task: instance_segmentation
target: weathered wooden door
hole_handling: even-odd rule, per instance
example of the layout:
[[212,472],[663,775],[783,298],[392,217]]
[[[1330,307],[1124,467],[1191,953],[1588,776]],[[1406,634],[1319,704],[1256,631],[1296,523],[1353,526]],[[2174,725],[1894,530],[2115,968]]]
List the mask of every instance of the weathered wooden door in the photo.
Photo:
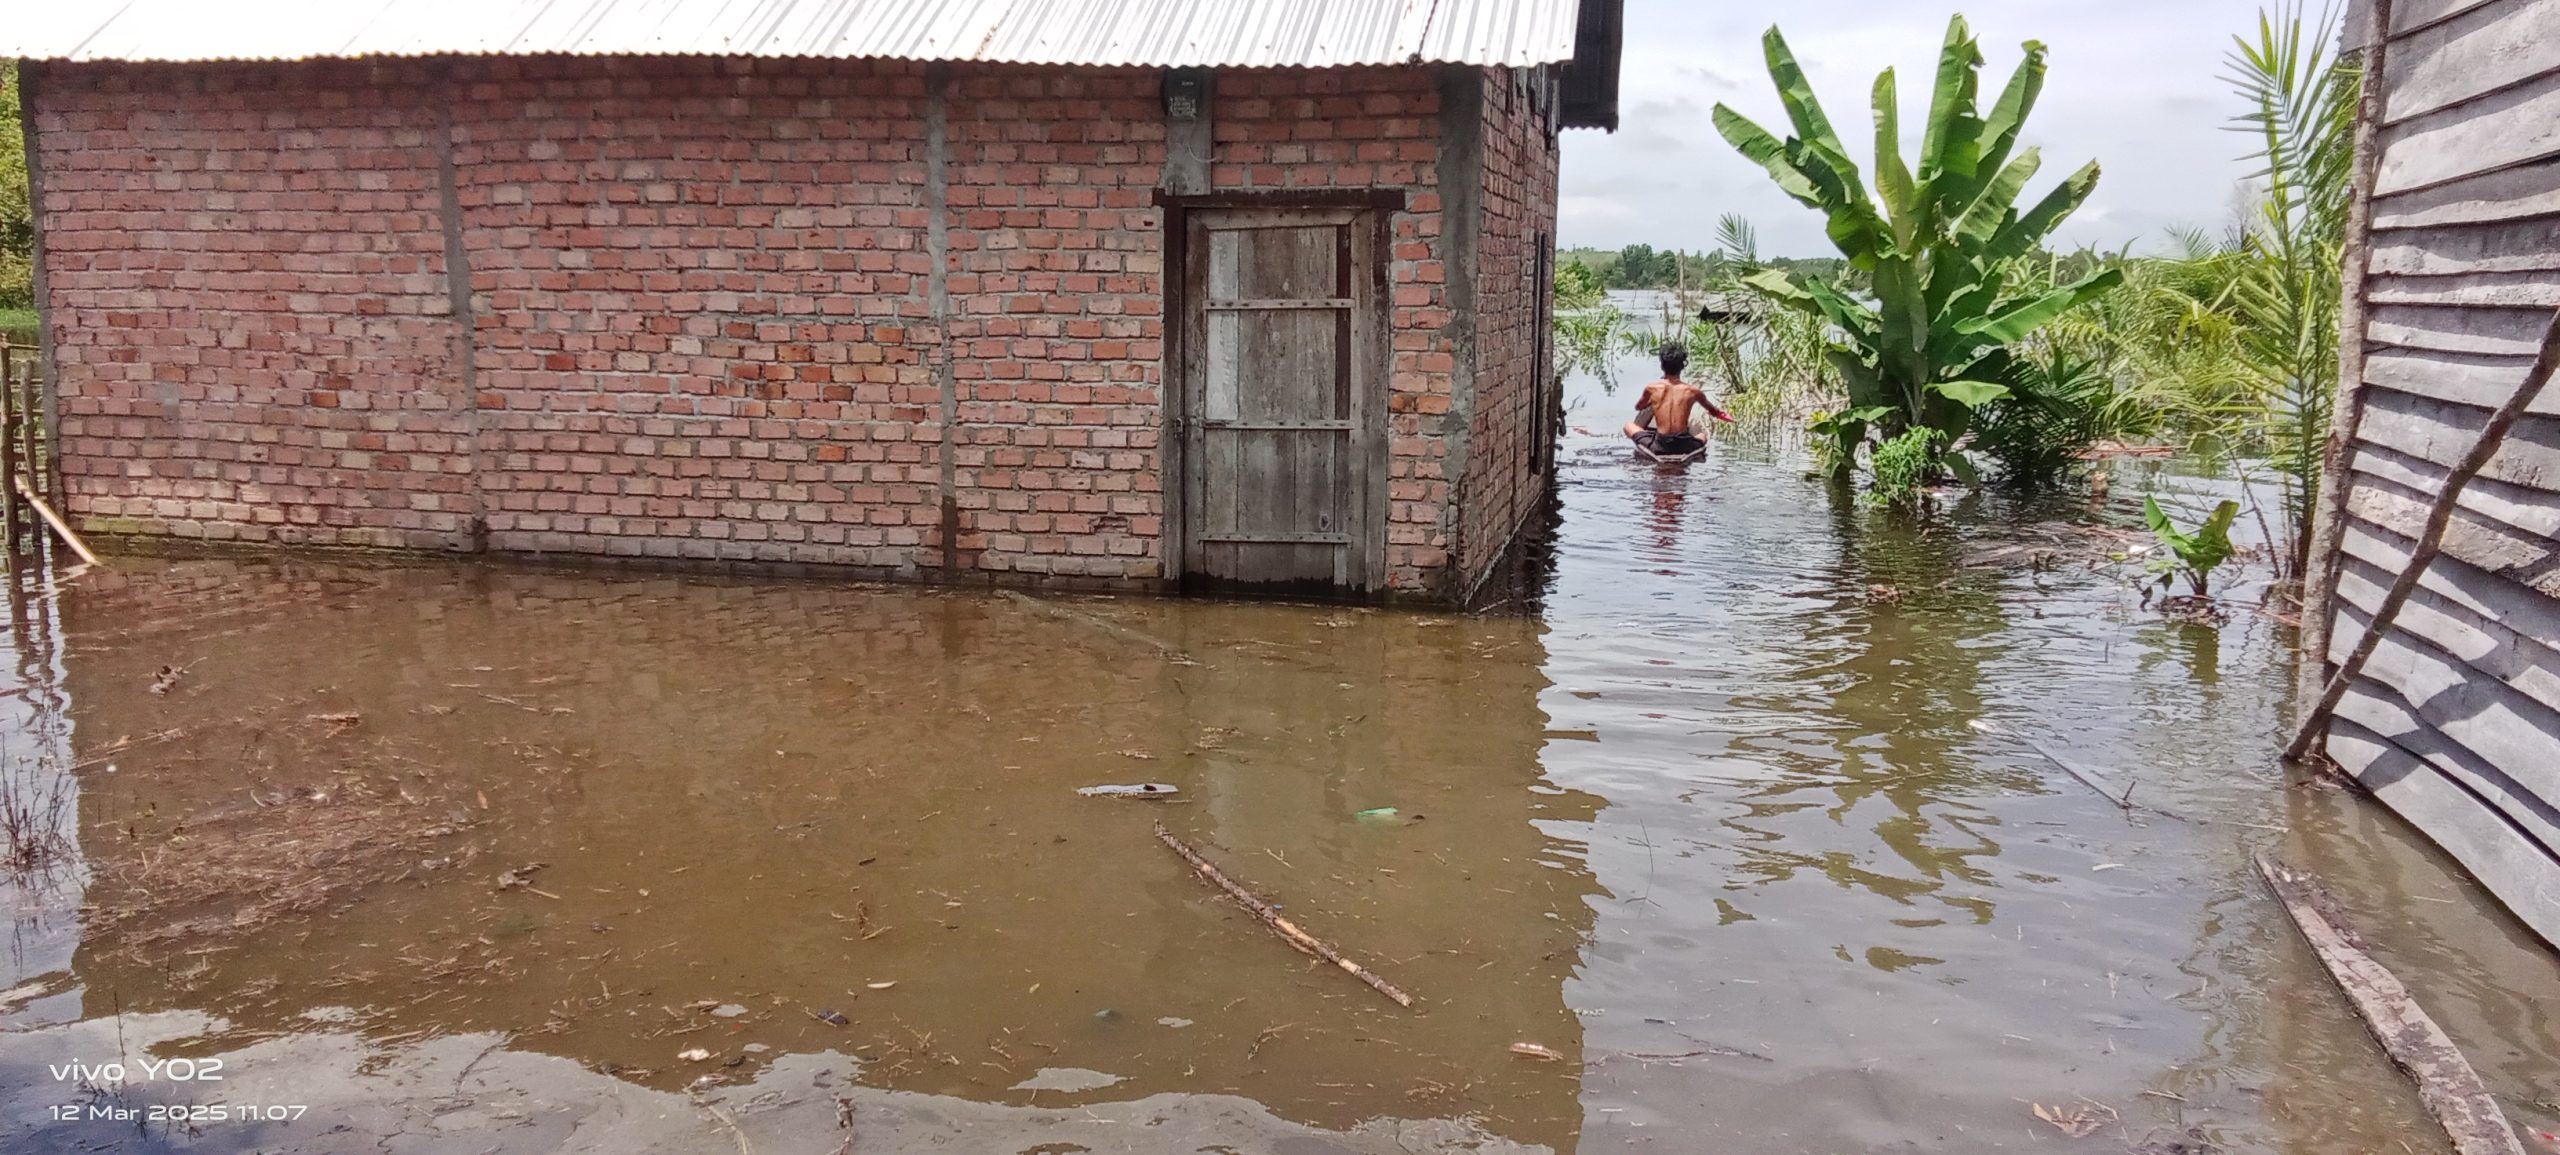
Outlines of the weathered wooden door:
[[1186,583],[1196,588],[1316,593],[1370,591],[1383,576],[1385,431],[1381,299],[1372,216],[1361,209],[1214,209],[1187,214],[1182,320],[1182,562]]

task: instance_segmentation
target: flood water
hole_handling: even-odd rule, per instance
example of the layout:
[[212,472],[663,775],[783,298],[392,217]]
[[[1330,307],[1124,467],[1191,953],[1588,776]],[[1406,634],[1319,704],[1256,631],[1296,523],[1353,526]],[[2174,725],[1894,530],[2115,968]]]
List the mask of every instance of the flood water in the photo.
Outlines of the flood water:
[[[2560,967],[2441,857],[2369,801],[2288,780],[2273,759],[2289,697],[2288,629],[2243,607],[2217,627],[2148,611],[2090,524],[2131,525],[2140,494],[2229,488],[2160,463],[2118,464],[2112,496],[2022,508],[1971,498],[1918,525],[1811,483],[1789,445],[1732,437],[1685,471],[1636,466],[1610,432],[1625,399],[1579,385],[1552,536],[1510,607],[1476,616],[1336,607],[1006,596],[976,591],[435,563],[127,556],[45,585],[14,619],[2,732],[21,794],[59,783],[77,854],[11,886],[13,947],[0,962],[0,1149],[12,1151],[1146,1151],[2434,1152],[2446,1144],[2260,887],[2248,856],[2262,849],[2315,870],[2522,1122],[2554,1125]],[[1417,1000],[1410,1010],[1288,947],[1156,840],[1156,823]],[[1084,786],[1174,785],[1156,799],[1080,796]],[[221,1082],[178,1078],[170,1059],[222,1060]],[[2130,811],[2062,770],[2131,788]]]

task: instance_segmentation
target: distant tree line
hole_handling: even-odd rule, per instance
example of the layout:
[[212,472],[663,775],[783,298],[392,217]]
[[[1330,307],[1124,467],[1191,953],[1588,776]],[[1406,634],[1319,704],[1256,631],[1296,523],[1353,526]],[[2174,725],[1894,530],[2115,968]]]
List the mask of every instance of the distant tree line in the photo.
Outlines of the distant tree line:
[[[1568,274],[1580,278],[1585,275],[1601,289],[1653,289],[1700,288],[1728,278],[1737,271],[1733,255],[1717,251],[1694,253],[1639,244],[1629,244],[1615,251],[1581,248],[1564,250],[1559,257],[1559,269],[1581,268],[1581,273]],[[1753,267],[1789,269],[1817,276],[1836,277],[1847,263],[1839,257],[1818,258],[1759,258]]]

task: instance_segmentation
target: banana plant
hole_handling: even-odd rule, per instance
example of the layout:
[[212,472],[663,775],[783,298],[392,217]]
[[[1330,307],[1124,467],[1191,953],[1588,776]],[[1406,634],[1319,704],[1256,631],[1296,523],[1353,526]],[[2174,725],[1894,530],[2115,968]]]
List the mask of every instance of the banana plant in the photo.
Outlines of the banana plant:
[[2175,576],[2185,578],[2195,598],[2208,597],[2211,573],[2235,552],[2229,534],[2240,508],[2236,501],[2222,500],[2204,522],[2191,532],[2179,530],[2153,496],[2144,497],[2145,521],[2168,554],[2156,560],[2154,571],[2164,591]]
[[[1868,423],[1848,421],[1848,415],[1881,409],[1871,432],[1889,438],[1923,426],[1941,435],[1930,440],[1943,464],[1962,480],[1974,480],[1973,464],[1956,449],[1976,408],[2011,394],[2013,369],[2005,350],[2032,332],[2116,286],[2122,273],[2104,268],[2074,283],[2050,289],[2014,285],[2016,268],[2088,197],[2099,176],[2090,162],[2022,211],[2016,202],[2041,165],[2039,150],[2017,146],[2045,76],[2045,48],[2029,41],[2025,59],[1986,115],[1977,105],[1982,52],[1961,15],[1950,20],[1916,167],[1902,158],[1896,76],[1887,68],[1873,86],[1875,176],[1873,196],[1779,30],[1764,35],[1764,55],[1793,134],[1782,138],[1720,103],[1712,114],[1717,130],[1740,152],[1765,168],[1784,192],[1826,215],[1826,235],[1872,288],[1861,296],[1823,279],[1772,268],[1748,277],[1745,284],[1780,304],[1817,315],[1834,330],[1829,357],[1847,385],[1848,403],[1829,432],[1853,445],[1868,440]],[[1852,453],[1832,463],[1843,473],[1855,465]]]

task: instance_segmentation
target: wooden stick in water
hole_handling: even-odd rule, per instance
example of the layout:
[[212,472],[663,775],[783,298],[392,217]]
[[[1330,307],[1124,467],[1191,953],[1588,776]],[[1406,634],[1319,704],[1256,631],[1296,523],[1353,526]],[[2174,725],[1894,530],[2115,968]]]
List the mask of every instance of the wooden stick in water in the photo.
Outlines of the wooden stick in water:
[[1409,1007],[1414,1003],[1412,996],[1342,955],[1337,949],[1297,927],[1270,905],[1230,879],[1214,865],[1158,823],[1154,826],[1156,836],[1191,865],[1197,873],[1226,893],[1294,947],[1328,961],[1402,1006]]
[[2354,944],[2345,931],[2324,912],[2309,877],[2259,855],[2255,862],[2261,874],[2389,1058],[2418,1084],[2422,1101],[2449,1134],[2459,1155],[2526,1155],[2512,1128],[2474,1070],[2445,1033],[2417,1004],[2397,978]]
[[89,565],[102,565],[97,557],[50,506],[29,487],[23,478],[14,478],[14,483],[18,492],[51,528]]

